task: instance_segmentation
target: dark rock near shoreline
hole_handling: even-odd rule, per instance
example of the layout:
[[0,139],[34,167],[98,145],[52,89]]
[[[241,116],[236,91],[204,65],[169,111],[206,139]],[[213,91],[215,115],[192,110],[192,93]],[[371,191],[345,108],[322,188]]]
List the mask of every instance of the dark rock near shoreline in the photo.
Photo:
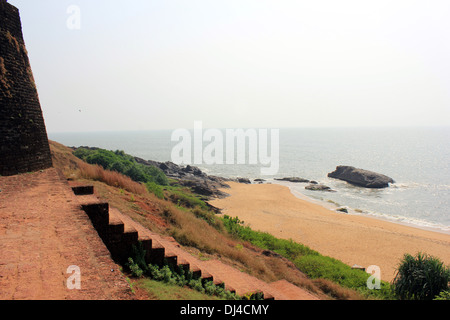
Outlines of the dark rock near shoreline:
[[[179,185],[190,188],[193,192],[207,198],[223,198],[229,196],[228,194],[219,189],[229,188],[227,182],[234,181],[244,183],[251,183],[250,180],[244,178],[236,179],[228,179],[212,175],[208,175],[202,171],[197,167],[189,165],[185,166],[181,166],[169,161],[165,162],[160,162],[152,160],[147,160],[137,157],[133,157],[136,162],[143,165],[156,167],[162,170],[167,177],[177,181]],[[92,150],[97,150],[101,148],[82,146],[81,148]],[[218,209],[211,206],[212,211],[218,211]],[[73,151],[79,148],[73,147],[72,146]]]
[[208,181],[202,180],[204,181],[196,180],[179,180],[180,185],[187,187],[188,187],[195,193],[205,196],[213,196],[219,192],[216,188],[216,187],[211,185]]
[[275,180],[280,181],[286,181],[296,183],[310,183],[310,180],[302,178],[296,177],[287,177],[283,178],[275,178]]
[[237,178],[237,182],[247,184],[251,184],[251,181],[247,178]]
[[147,161],[139,158],[135,158],[137,162],[148,165],[153,165],[161,169],[166,175],[169,178],[177,180],[180,185],[188,187],[195,193],[203,196],[215,198],[223,198],[229,195],[219,189],[228,188],[230,187],[225,183],[232,180],[210,175],[208,175],[195,166],[188,165],[185,167],[180,166],[172,162],[165,162]]
[[385,175],[362,169],[358,169],[350,166],[338,166],[335,171],[328,174],[328,177],[342,180],[358,186],[369,188],[385,188],[390,186],[388,185],[395,182],[393,179]]
[[329,187],[325,185],[321,184],[311,184],[307,186],[306,185],[305,189],[309,190],[318,191],[322,191],[335,192],[337,191],[333,190]]
[[207,174],[203,172],[197,167],[190,165],[184,167],[169,161],[167,162],[160,162],[149,160],[145,160],[135,157],[136,162],[146,165],[152,165],[161,169],[166,175],[169,178],[177,180],[180,185],[188,187],[195,193],[210,198],[223,198],[229,196],[228,194],[219,189],[229,188],[228,182],[235,182],[247,184],[253,183],[247,178],[242,178],[230,179]]
[[257,178],[259,179],[254,179],[253,182],[258,184],[262,184],[267,181],[264,179]]
[[186,167],[182,169],[184,172],[194,174],[192,175],[199,176],[205,176],[201,170],[199,168],[188,165]]

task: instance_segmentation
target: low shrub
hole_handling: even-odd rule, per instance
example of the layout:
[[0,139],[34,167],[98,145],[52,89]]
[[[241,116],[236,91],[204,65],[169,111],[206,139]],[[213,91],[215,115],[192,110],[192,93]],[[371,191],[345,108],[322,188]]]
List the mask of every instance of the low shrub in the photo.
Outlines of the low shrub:
[[132,156],[128,155],[123,151],[111,151],[103,149],[93,149],[79,148],[74,151],[74,155],[86,162],[90,164],[101,166],[103,169],[120,173],[127,176],[133,180],[133,181],[145,183],[151,182],[156,184],[165,186],[169,185],[169,181],[163,171],[154,166],[148,166],[137,162]]
[[229,300],[242,300],[240,299],[257,300],[262,299],[263,295],[259,293],[250,294],[245,297],[241,297],[225,289],[224,285],[216,285],[210,281],[204,281],[200,278],[195,278],[191,271],[186,272],[182,267],[170,267],[167,263],[161,267],[151,264],[145,264],[145,256],[146,252],[141,243],[132,247],[132,257],[129,257],[126,265],[134,277],[141,278],[146,276],[153,280],[162,282],[173,285],[177,285],[182,287],[186,286],[200,292],[208,295],[212,295]]
[[147,193],[145,186],[120,173],[113,171],[106,170],[102,167],[98,165],[91,165],[81,161],[78,165],[79,173],[82,178],[104,182],[108,185],[126,190],[135,194],[143,194]]
[[205,202],[187,190],[185,190],[178,188],[167,188],[168,197],[172,202],[178,206],[187,208],[191,209],[198,208],[205,210],[209,209]]
[[146,271],[141,268],[140,264],[136,263],[134,259],[130,257],[127,265],[133,276],[139,278],[146,276],[155,281],[163,282],[170,285],[177,285],[181,287],[188,287],[201,293],[229,300],[238,300],[242,298],[224,288],[223,286],[217,285],[210,281],[205,282],[198,278],[194,278],[192,272],[186,272],[181,268],[176,268],[176,271],[167,264],[160,268],[160,267],[150,264],[145,267]]
[[356,269],[352,269],[351,267],[336,259],[329,257],[316,254],[314,255],[307,255],[301,256],[293,261],[297,268],[313,279],[327,279],[345,288],[355,290],[363,296],[382,299],[392,299],[391,288],[388,282],[380,281],[380,289],[368,289],[367,282],[371,275],[364,271]]
[[443,264],[438,258],[420,252],[413,256],[409,254],[405,254],[403,259],[397,271],[397,273],[393,282],[393,290],[398,298],[406,300],[431,300],[440,295],[443,291],[447,291],[449,288],[448,284],[450,279],[450,269]]
[[437,296],[436,297],[434,300],[450,300],[450,291],[441,291],[439,295]]

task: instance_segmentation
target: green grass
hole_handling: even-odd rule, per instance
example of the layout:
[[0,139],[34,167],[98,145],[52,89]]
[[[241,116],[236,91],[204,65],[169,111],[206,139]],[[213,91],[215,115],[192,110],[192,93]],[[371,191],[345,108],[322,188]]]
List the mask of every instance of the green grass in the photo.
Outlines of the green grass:
[[[200,196],[191,192],[189,188],[180,186],[176,180],[167,178],[163,171],[154,166],[149,166],[137,163],[133,156],[127,154],[123,151],[113,151],[102,149],[95,149],[79,148],[74,151],[74,155],[89,164],[101,166],[103,169],[120,173],[128,177],[137,182],[144,183],[148,191],[154,194],[160,199],[165,199],[169,200],[181,208],[194,209],[200,210],[206,212],[210,211],[208,206]],[[205,218],[206,215],[197,210],[197,215]]]
[[226,215],[223,217],[223,223],[228,232],[232,235],[244,241],[247,241],[262,249],[273,251],[293,261],[293,260],[299,256],[308,255],[318,255],[317,252],[301,244],[295,242],[291,240],[279,239],[268,233],[264,232],[254,231],[250,227],[242,225],[245,223],[237,218],[232,218]]
[[103,149],[97,149],[95,150],[83,148],[78,148],[74,153],[75,156],[90,164],[98,164],[106,170],[115,171],[130,177],[133,181],[149,184],[152,189],[154,185],[164,186],[169,185],[169,181],[162,170],[154,166],[147,166],[136,162],[135,158],[121,151],[111,151]]
[[261,249],[270,250],[277,253],[293,262],[297,268],[313,279],[327,279],[343,287],[358,291],[361,294],[369,298],[384,299],[393,299],[392,291],[389,283],[381,281],[381,289],[376,290],[372,290],[367,287],[367,281],[370,275],[364,271],[353,269],[339,260],[324,256],[306,246],[295,242],[291,240],[279,239],[267,233],[253,230],[237,218],[232,218],[225,215],[223,219],[223,223],[228,232],[235,237],[244,241],[247,241]]
[[194,194],[187,188],[176,186],[170,186],[163,188],[166,190],[166,194],[167,198],[180,207],[191,208],[189,209],[199,208],[204,210],[208,210],[208,206],[199,196]]
[[205,221],[219,231],[223,231],[223,225],[221,219],[217,217],[215,213],[211,211],[207,204],[202,197],[192,192],[189,188],[183,187],[177,185],[173,185],[164,187],[164,198],[170,201],[176,205],[179,209],[192,212],[195,217],[201,219]]
[[187,287],[182,287],[174,284],[170,284],[163,282],[154,280],[147,278],[143,278],[136,280],[135,285],[139,288],[144,289],[149,295],[151,299],[158,300],[224,300],[216,296],[212,296]]
[[156,265],[145,263],[145,250],[140,242],[137,246],[133,245],[132,256],[128,258],[128,262],[126,265],[133,276],[139,279],[146,279],[155,281],[170,287],[172,292],[174,287],[188,288],[196,291],[204,295],[213,296],[221,299],[236,300],[242,298],[225,289],[225,285],[216,285],[210,281],[205,282],[200,278],[196,278],[192,272],[183,269],[179,267],[170,267],[167,263],[160,267]]
[[148,191],[154,194],[160,199],[164,199],[164,189],[159,185],[151,181],[150,181],[145,184]]

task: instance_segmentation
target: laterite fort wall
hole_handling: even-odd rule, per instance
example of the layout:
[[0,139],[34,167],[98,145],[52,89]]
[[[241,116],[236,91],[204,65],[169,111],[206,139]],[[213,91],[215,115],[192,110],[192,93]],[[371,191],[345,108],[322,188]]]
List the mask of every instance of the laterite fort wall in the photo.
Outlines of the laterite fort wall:
[[39,99],[23,37],[19,10],[4,0],[0,0],[0,175],[5,176],[34,171],[51,167],[52,163],[47,134]]

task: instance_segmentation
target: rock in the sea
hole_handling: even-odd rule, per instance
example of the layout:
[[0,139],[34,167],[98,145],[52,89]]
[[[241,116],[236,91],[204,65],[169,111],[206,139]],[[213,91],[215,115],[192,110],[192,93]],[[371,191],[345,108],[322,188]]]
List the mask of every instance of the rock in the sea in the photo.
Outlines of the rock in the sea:
[[253,182],[257,184],[262,184],[267,181],[263,179],[254,179]]
[[286,181],[296,183],[308,183],[311,181],[306,179],[297,177],[287,177],[283,178],[275,178],[275,180],[282,181]]
[[350,166],[338,166],[335,171],[328,174],[328,177],[343,180],[355,185],[364,187],[369,188],[384,188],[389,187],[389,183],[396,183],[393,179],[385,175],[362,169],[355,168]]
[[305,187],[305,189],[309,190],[318,191],[322,191],[335,192],[335,190],[333,190],[329,187],[325,185],[321,184],[311,184]]

